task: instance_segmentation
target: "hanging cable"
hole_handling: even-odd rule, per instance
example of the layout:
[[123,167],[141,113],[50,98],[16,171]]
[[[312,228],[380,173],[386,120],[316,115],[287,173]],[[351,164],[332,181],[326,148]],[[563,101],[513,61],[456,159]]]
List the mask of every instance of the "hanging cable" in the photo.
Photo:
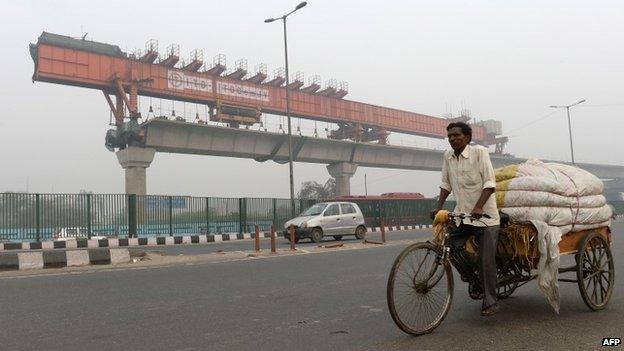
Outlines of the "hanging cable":
[[529,126],[545,119],[560,111],[558,110],[553,110],[553,111],[545,115],[527,123],[517,128],[512,129],[506,132],[506,134],[509,134],[515,131],[517,131],[521,129],[523,129]]

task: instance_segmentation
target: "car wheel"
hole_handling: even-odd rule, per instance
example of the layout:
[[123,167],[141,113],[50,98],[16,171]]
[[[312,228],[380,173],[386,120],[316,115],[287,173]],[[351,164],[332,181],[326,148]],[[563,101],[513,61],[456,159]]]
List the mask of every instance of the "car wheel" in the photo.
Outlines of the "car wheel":
[[358,226],[356,229],[355,235],[356,239],[360,240],[364,239],[364,238],[366,234],[366,228],[363,226]]
[[343,236],[341,235],[334,235],[333,238],[337,241],[341,240]]
[[321,229],[317,228],[313,229],[310,237],[312,242],[317,243],[321,241],[323,237],[323,233]]

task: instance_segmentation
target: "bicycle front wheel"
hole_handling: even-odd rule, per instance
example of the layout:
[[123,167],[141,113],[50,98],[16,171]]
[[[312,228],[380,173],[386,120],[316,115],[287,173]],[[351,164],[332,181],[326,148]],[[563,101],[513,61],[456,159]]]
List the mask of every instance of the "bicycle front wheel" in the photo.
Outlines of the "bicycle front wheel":
[[453,277],[451,265],[448,261],[441,258],[438,247],[430,243],[419,243],[408,246],[397,258],[391,270],[387,286],[387,302],[392,319],[399,328],[406,333],[413,335],[420,335],[432,332],[444,319],[451,305],[453,293]]

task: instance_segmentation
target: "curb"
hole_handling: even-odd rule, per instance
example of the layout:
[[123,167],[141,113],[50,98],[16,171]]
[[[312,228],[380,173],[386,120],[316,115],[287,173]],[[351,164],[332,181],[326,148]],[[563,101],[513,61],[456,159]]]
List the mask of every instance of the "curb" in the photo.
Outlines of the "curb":
[[[35,242],[13,243],[0,243],[0,253],[9,251],[46,250],[62,249],[97,248],[138,247],[143,246],[157,246],[185,244],[203,244],[217,242],[251,239],[255,238],[255,233],[246,233],[242,234],[210,234],[179,236],[149,237],[138,238],[90,239],[82,239],[62,241],[49,241]],[[386,232],[432,228],[432,225],[411,225],[407,226],[385,226]],[[260,232],[260,238],[270,238],[270,232]],[[378,232],[382,229],[379,227],[368,228],[367,232]],[[281,237],[278,231],[277,238]]]
[[126,263],[130,263],[130,255],[128,249],[91,249],[89,250],[53,251],[27,252],[20,252],[12,253],[10,252],[0,253],[0,271],[17,270],[25,270],[82,266]]
[[[433,226],[431,225],[410,225],[406,226],[386,226],[385,229],[387,231],[402,231],[409,230],[424,229],[433,228]],[[368,232],[377,232],[381,230],[381,228],[379,227],[372,227],[374,228],[369,228]]]

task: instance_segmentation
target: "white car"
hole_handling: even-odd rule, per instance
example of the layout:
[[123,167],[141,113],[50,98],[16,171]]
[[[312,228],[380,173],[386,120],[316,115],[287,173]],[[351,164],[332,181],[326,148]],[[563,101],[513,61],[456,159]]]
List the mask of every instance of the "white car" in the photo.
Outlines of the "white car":
[[314,242],[320,242],[324,236],[333,236],[334,240],[339,240],[345,235],[354,235],[357,239],[362,240],[365,236],[367,231],[363,215],[357,204],[349,202],[322,202],[312,206],[295,218],[288,221],[284,224],[283,236],[290,241],[289,228],[293,224],[295,231],[295,242],[297,242],[302,238],[309,238]]

